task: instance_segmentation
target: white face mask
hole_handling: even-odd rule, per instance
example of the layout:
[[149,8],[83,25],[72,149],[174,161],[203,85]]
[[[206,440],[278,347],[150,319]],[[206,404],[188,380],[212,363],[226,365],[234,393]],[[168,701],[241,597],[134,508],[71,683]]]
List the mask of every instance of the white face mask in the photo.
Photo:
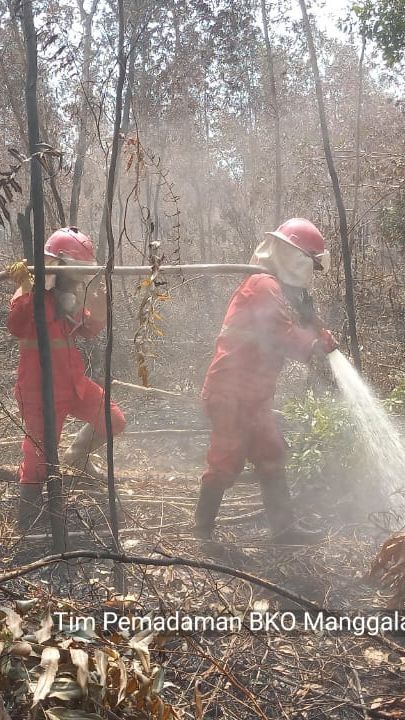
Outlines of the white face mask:
[[[56,281],[56,275],[45,275],[45,290],[50,290],[54,288]],[[57,266],[60,264],[58,259],[50,256],[45,255],[45,267],[53,266]]]
[[258,245],[250,261],[250,264],[262,265],[275,274],[278,279],[285,284],[295,287],[308,289],[312,286],[314,267],[313,260],[299,249],[267,233],[266,232],[264,241]]

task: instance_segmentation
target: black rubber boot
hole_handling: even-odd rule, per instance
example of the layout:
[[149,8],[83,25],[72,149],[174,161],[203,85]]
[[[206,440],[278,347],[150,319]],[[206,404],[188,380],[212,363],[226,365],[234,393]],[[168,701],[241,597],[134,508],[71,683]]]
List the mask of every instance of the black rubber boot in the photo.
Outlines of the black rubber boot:
[[43,506],[42,495],[42,484],[20,484],[20,498],[18,514],[18,528],[21,533],[25,533],[34,525],[40,514]]
[[195,525],[193,530],[195,537],[210,540],[215,524],[215,520],[217,516],[224,493],[224,489],[209,485],[202,484],[200,488],[200,493],[195,513]]
[[302,527],[296,518],[293,510],[287,484],[286,473],[281,469],[269,479],[263,479],[260,483],[263,503],[271,531],[271,540],[273,544],[294,545],[310,545],[318,542],[322,539],[323,533]]

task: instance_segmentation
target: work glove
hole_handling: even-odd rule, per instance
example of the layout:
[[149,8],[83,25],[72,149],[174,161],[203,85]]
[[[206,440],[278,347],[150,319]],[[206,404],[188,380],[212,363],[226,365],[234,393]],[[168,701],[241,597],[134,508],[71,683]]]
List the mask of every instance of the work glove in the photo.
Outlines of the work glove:
[[11,279],[16,283],[17,287],[21,286],[24,292],[29,292],[32,288],[33,282],[33,278],[32,274],[28,268],[26,259],[17,261],[8,265],[6,269],[9,277]]
[[324,354],[328,354],[332,352],[338,348],[338,343],[336,339],[330,331],[325,329],[322,329],[319,334],[318,338],[314,344],[314,350]]
[[92,284],[89,284],[87,293],[85,297],[85,307],[90,312],[92,320],[99,322],[106,322],[106,289],[102,286],[95,287],[93,291]]

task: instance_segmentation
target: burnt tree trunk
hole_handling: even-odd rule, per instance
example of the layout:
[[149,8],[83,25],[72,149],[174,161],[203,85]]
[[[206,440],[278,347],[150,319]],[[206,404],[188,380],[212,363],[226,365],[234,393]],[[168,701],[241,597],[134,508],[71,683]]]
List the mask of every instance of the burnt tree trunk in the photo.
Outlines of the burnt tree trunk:
[[346,211],[332,153],[323,97],[322,87],[313,37],[306,6],[305,0],[299,0],[303,19],[303,24],[308,46],[315,84],[321,130],[325,155],[338,212],[345,279],[345,298],[352,357],[357,369],[361,371],[361,360],[357,332],[355,302],[353,286],[353,281],[348,227]]
[[[44,259],[44,244],[45,232],[42,175],[42,169],[39,160],[34,156],[31,161],[31,194],[34,228],[34,263],[35,273],[34,296],[34,310],[42,378],[42,389],[44,432],[44,447],[47,470],[50,517],[54,549],[57,553],[64,552],[65,546],[62,493],[57,446],[52,375],[51,353],[47,329],[44,300],[45,286]],[[23,0],[23,22],[27,61],[26,70],[26,105],[28,125],[28,134],[30,154],[35,155],[39,141],[39,125],[37,99],[37,37],[34,22],[32,0]]]

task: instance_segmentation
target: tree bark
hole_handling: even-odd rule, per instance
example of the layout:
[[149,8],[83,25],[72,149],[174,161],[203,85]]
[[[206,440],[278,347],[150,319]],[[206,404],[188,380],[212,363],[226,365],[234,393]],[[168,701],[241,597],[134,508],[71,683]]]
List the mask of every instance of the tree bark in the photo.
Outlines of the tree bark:
[[273,223],[274,227],[278,227],[281,222],[282,191],[283,185],[281,157],[281,145],[280,118],[278,100],[274,69],[273,52],[269,36],[266,4],[266,0],[261,0],[262,24],[263,24],[266,53],[269,75],[274,123],[275,151],[275,188],[274,211],[274,219]]
[[315,84],[321,130],[325,155],[339,216],[340,232],[345,278],[345,298],[352,357],[356,368],[361,372],[361,359],[357,334],[355,302],[353,287],[353,281],[347,217],[339,181],[334,162],[331,147],[324,103],[322,87],[313,37],[306,6],[305,0],[299,0],[303,19],[303,24],[308,46]]
[[[125,136],[128,132],[131,106],[133,82],[134,82],[134,47],[132,44],[130,66],[128,76],[127,85],[122,116],[121,136]],[[106,251],[108,242],[107,231],[108,200],[106,196],[103,208],[102,218],[100,228],[98,245],[96,255],[98,264],[104,264],[106,255]],[[117,155],[115,165],[117,166],[121,153],[122,146],[124,141],[123,137],[119,137]],[[117,172],[114,176],[113,199],[117,182]]]
[[[123,91],[126,73],[126,62],[124,52],[124,11],[123,0],[117,0],[119,33],[118,38],[118,65],[119,71],[116,91],[114,129],[107,185],[106,212],[106,229],[108,253],[105,275],[107,294],[107,341],[105,357],[105,414],[107,437],[107,456],[109,501],[111,525],[115,550],[119,552],[120,545],[117,500],[115,489],[112,424],[111,419],[111,362],[113,346],[113,293],[112,274],[114,269],[115,255],[115,245],[112,224],[112,211],[116,177],[116,172],[120,146],[120,135],[123,107]],[[116,582],[122,593],[124,589],[124,577],[119,566],[116,566]]]
[[82,97],[79,120],[79,133],[76,151],[76,157],[74,169],[70,204],[69,221],[71,226],[77,226],[82,177],[84,171],[86,148],[87,150],[87,132],[89,113],[89,97],[91,56],[92,34],[92,25],[95,12],[98,4],[98,0],[93,0],[90,11],[87,13],[84,8],[83,0],[78,1],[84,32],[83,55],[83,63],[81,83],[83,96]]
[[[57,552],[65,552],[65,538],[63,522],[63,507],[57,445],[54,405],[51,356],[46,320],[44,300],[45,286],[44,257],[44,244],[45,232],[42,175],[41,163],[34,156],[31,161],[31,195],[34,225],[34,265],[35,273],[34,296],[34,310],[42,378],[42,392],[44,427],[44,449],[47,468],[49,505],[52,534],[54,547]],[[31,156],[35,154],[39,140],[39,124],[37,100],[37,37],[34,22],[32,0],[23,0],[23,23],[26,46],[26,103],[28,126],[29,149]]]
[[[359,62],[358,89],[357,98],[356,121],[355,144],[355,154],[356,160],[355,169],[354,188],[353,211],[352,209],[351,223],[352,229],[355,224],[357,215],[360,180],[360,149],[361,127],[361,115],[363,95],[363,66],[366,41],[363,37],[362,47]],[[350,245],[351,249],[353,245],[353,236]]]

